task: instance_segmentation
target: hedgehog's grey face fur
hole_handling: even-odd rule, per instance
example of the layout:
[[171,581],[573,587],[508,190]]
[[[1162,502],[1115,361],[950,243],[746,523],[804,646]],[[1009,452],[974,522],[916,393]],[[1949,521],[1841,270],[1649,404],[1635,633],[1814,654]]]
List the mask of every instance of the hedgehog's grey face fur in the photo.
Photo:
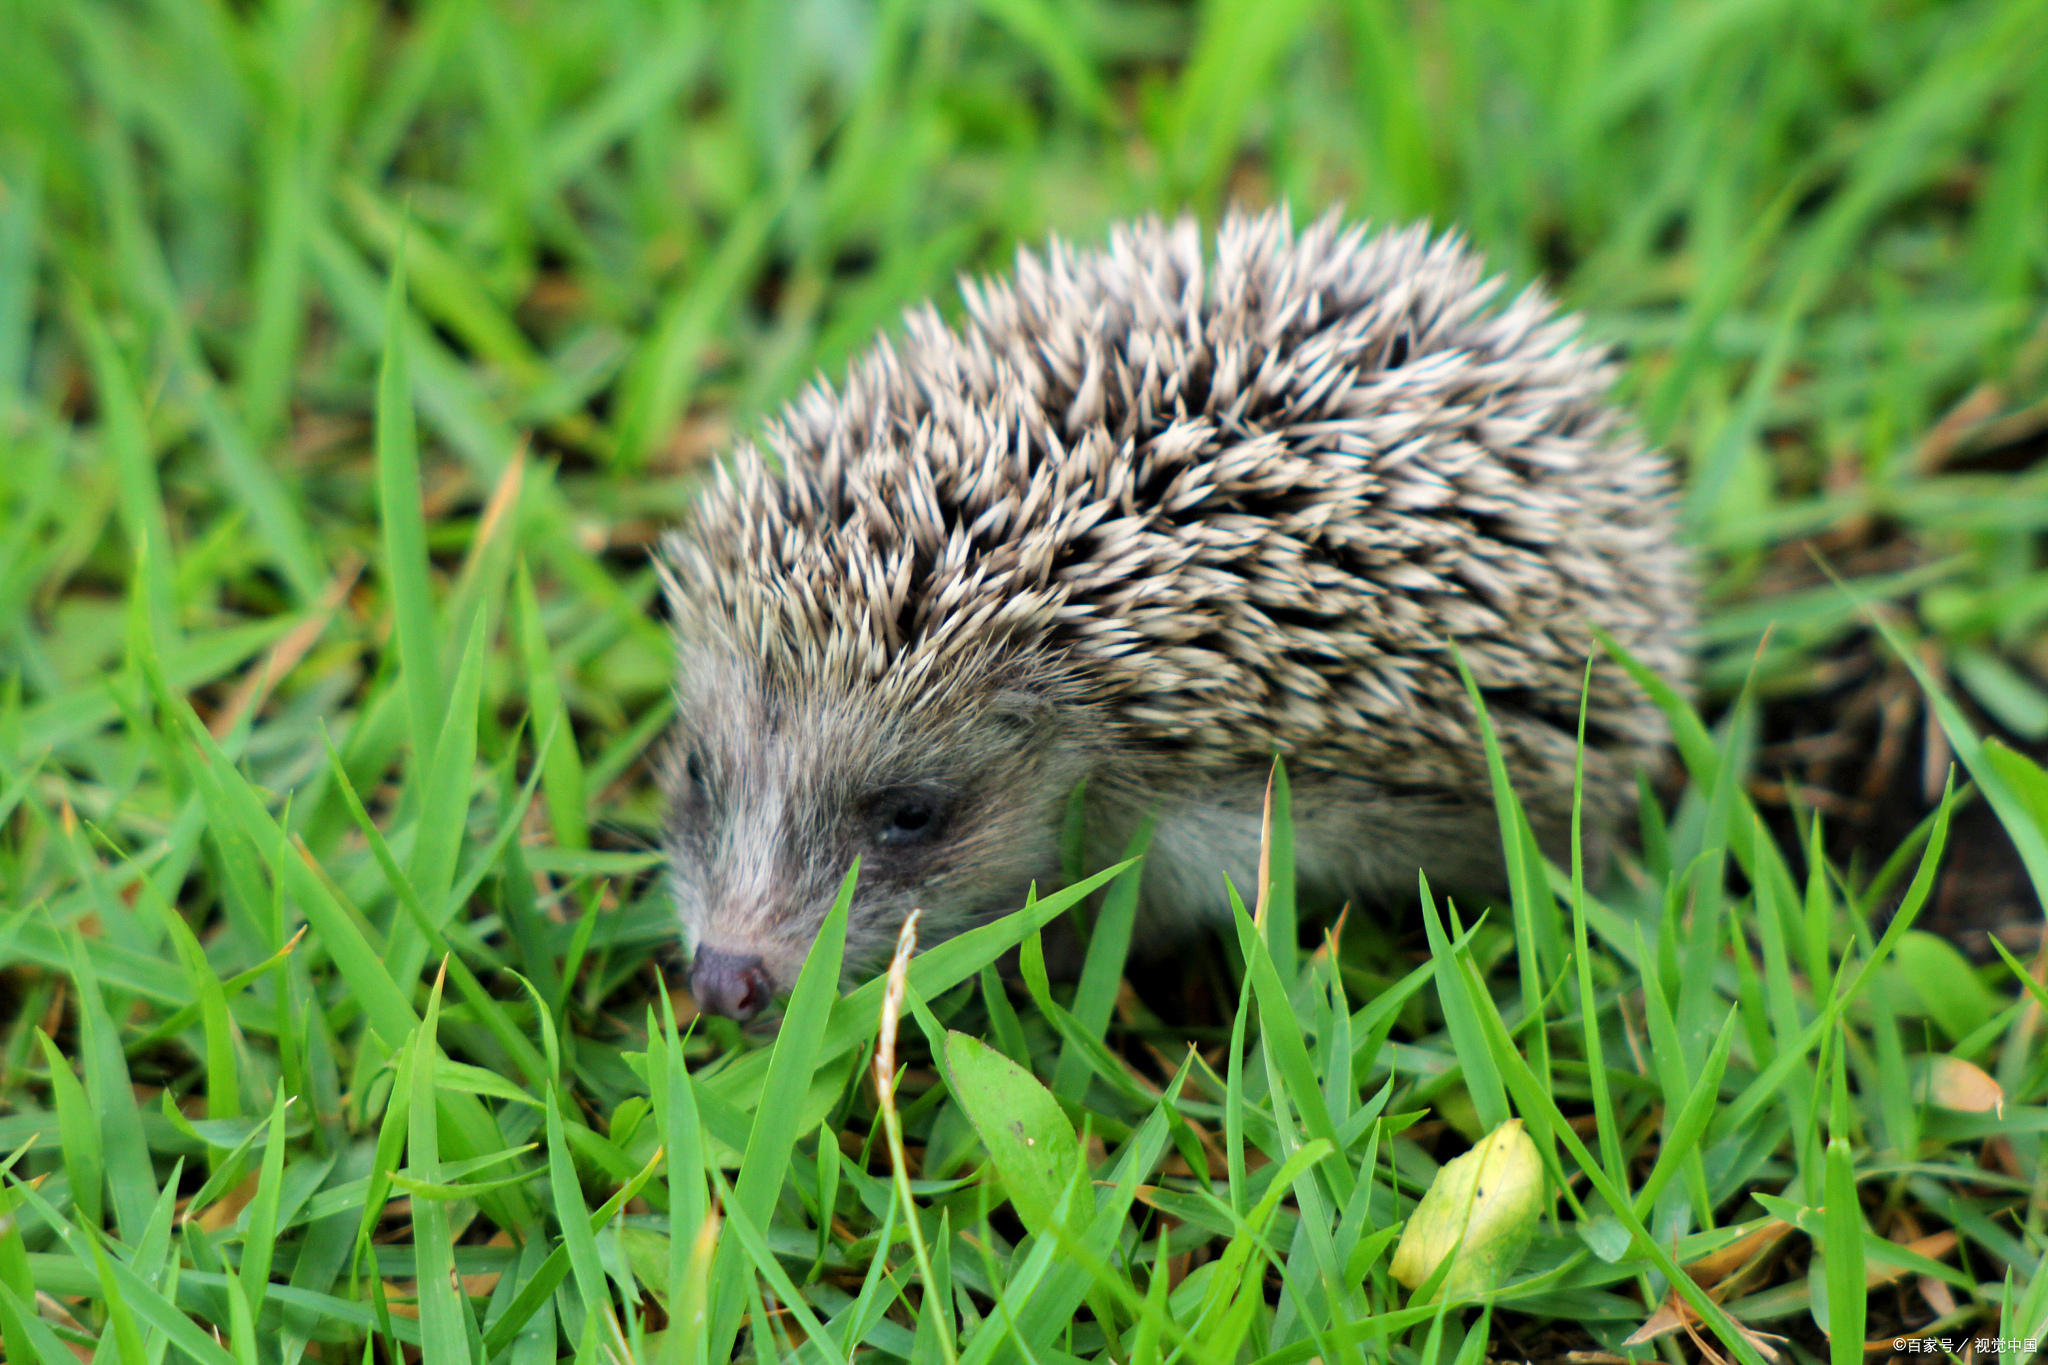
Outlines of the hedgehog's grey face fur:
[[[679,723],[662,769],[670,810],[666,835],[674,901],[696,958],[758,958],[775,994],[793,986],[815,935],[856,857],[861,869],[850,914],[846,962],[851,972],[885,957],[905,916],[917,907],[934,938],[1022,904],[1027,887],[1057,871],[1057,834],[1065,801],[1081,775],[1085,737],[1026,679],[994,670],[949,691],[946,705],[903,708],[872,685],[805,686],[805,680],[771,676],[754,661],[715,647],[684,650]],[[751,1015],[764,999],[735,1012]]]

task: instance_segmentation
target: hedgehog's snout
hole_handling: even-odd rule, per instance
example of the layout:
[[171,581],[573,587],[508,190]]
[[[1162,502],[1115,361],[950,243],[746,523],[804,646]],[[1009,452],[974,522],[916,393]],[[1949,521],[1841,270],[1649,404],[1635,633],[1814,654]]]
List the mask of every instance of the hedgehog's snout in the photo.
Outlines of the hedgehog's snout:
[[744,1022],[758,1014],[770,1001],[775,986],[761,956],[701,947],[694,956],[689,987],[698,1006],[705,1011]]

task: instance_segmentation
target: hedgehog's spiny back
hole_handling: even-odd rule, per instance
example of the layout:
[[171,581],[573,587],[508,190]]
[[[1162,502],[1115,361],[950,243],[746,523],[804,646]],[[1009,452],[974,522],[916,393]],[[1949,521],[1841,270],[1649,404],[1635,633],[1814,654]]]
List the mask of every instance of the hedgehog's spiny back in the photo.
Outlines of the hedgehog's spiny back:
[[[881,343],[854,365],[843,393],[815,386],[770,430],[782,477],[745,448],[676,548],[682,624],[815,682],[870,680],[911,705],[988,651],[1066,651],[1138,742],[1179,749],[1184,763],[1236,763],[1279,748],[1403,785],[1483,784],[1471,719],[1444,641],[1454,639],[1495,702],[1513,761],[1568,771],[1580,676],[1595,620],[1661,672],[1681,673],[1687,616],[1666,473],[1604,405],[1610,370],[1534,290],[1491,315],[1477,257],[1418,229],[1371,237],[1326,218],[1297,238],[1280,212],[1227,220],[1207,272],[1193,221],[1118,229],[1106,250],[1020,254],[1014,281],[965,285],[969,318],[955,333],[927,307],[911,314],[901,347]],[[1656,714],[1613,670],[1599,670],[1593,709],[1598,734],[1623,762],[1662,739]]]

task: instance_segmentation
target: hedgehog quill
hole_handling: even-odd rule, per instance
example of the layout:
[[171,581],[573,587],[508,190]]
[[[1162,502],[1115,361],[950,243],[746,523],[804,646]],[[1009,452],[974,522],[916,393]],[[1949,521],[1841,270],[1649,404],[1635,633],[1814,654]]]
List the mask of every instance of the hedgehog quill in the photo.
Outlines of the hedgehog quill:
[[[921,909],[928,943],[1020,906],[1030,885],[1056,879],[1065,809],[1082,783],[1093,854],[1112,858],[1149,812],[1157,821],[1142,876],[1139,932],[1156,940],[1227,913],[1226,877],[1248,893],[1256,873],[1264,788],[1276,752],[1290,764],[1302,885],[1334,897],[1382,899],[1413,893],[1418,867],[1438,884],[1491,889],[1502,882],[1500,845],[1479,729],[1450,650],[1454,642],[1482,688],[1515,784],[1547,849],[1568,840],[1581,677],[1599,625],[1654,671],[1682,678],[1693,615],[1670,472],[1608,400],[1614,367],[1533,287],[1502,306],[1475,253],[1421,228],[1375,234],[1328,216],[1300,234],[1279,211],[1228,217],[1209,257],[1195,222],[1140,221],[1115,230],[1104,249],[1020,253],[1013,279],[963,283],[966,318],[951,328],[928,306],[854,362],[843,388],[813,387],[724,465],[662,557],[679,655],[679,721],[663,764],[670,878],[701,1007],[745,1019],[790,986],[854,857],[862,868],[849,928],[849,963],[879,961],[910,910]],[[1586,827],[1598,839],[1631,800],[1633,774],[1667,738],[1655,706],[1603,655],[1594,665],[1587,734]]]

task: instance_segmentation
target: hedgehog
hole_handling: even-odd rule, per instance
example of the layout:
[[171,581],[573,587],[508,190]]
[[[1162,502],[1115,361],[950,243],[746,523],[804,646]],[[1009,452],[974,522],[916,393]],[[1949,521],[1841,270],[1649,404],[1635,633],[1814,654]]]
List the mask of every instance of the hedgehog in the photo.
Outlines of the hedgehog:
[[1582,683],[1591,658],[1582,806],[1588,841],[1600,847],[1668,736],[1658,708],[1598,646],[1597,626],[1653,671],[1683,681],[1692,611],[1671,471],[1608,400],[1616,368],[1536,286],[1495,307],[1501,284],[1457,235],[1348,226],[1334,212],[1299,234],[1281,209],[1227,215],[1207,256],[1197,221],[1148,219],[1115,228],[1104,248],[1019,251],[1011,280],[962,281],[965,318],[950,326],[927,304],[853,362],[841,389],[817,382],[725,461],[659,555],[678,653],[678,721],[661,763],[669,876],[699,1008],[746,1020],[791,987],[849,868],[860,860],[847,931],[848,970],[883,957],[913,907],[929,942],[1011,910],[1060,873],[1062,832],[1078,793],[1092,856],[1107,862],[1149,821],[1137,925],[1142,948],[1229,914],[1229,883],[1249,894],[1258,868],[1265,795],[1276,756],[1288,765],[1303,893],[1387,906],[1418,884],[1498,890],[1504,863],[1482,736],[1457,660],[1475,676],[1521,801],[1546,852],[1569,848]]

